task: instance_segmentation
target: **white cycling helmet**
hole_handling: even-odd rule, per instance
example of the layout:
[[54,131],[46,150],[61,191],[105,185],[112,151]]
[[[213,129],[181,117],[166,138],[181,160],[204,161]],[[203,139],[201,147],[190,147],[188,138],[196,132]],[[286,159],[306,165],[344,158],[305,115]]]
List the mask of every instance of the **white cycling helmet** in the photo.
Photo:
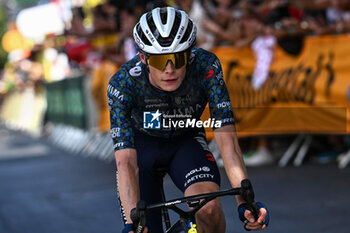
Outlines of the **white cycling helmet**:
[[149,54],[164,54],[181,52],[190,48],[195,44],[196,36],[196,26],[184,11],[169,7],[162,8],[156,8],[142,15],[139,21],[135,26],[133,32],[134,38],[137,45],[142,52]]

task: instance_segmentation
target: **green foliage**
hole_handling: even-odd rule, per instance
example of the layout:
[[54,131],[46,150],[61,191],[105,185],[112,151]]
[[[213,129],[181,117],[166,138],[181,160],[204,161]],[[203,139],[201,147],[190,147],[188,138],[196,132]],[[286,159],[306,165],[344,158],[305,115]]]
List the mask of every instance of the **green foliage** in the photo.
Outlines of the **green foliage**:
[[31,7],[37,5],[37,3],[41,1],[42,0],[15,0],[15,1],[18,5],[18,7],[23,9],[24,8]]
[[[0,10],[0,41],[1,43],[2,39],[2,38],[7,29],[7,26],[6,13],[3,7],[1,7]],[[1,44],[0,42],[0,44],[0,70],[2,70],[6,61],[7,57],[7,55],[6,50],[5,52]]]

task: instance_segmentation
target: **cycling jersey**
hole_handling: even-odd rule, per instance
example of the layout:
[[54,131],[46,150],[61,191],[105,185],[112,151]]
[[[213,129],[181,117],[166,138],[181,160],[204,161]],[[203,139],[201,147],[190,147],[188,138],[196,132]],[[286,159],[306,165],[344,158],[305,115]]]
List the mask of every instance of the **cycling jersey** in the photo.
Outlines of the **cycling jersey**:
[[[123,65],[111,79],[108,86],[108,102],[110,111],[111,133],[114,143],[114,149],[117,150],[128,148],[135,148],[135,129],[152,136],[164,138],[170,138],[181,135],[191,130],[195,127],[201,127],[195,122],[199,121],[207,103],[209,103],[210,114],[211,118],[210,126],[217,128],[234,123],[233,115],[228,93],[223,78],[223,74],[220,62],[214,54],[208,51],[194,47],[192,51],[190,59],[186,67],[186,75],[181,85],[176,91],[168,92],[159,89],[150,84],[148,74],[148,67],[141,62],[139,55]],[[186,120],[183,124],[177,123],[182,120]]]

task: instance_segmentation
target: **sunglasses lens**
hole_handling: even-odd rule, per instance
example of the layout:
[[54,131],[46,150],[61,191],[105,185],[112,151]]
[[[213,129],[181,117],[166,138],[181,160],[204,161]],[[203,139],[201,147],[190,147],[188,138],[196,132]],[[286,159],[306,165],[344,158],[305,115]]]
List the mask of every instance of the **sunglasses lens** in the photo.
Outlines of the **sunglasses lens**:
[[169,60],[173,63],[176,69],[180,68],[186,64],[187,64],[188,58],[188,53],[186,52],[182,52],[180,53],[170,54],[154,55],[150,55],[148,59],[148,62],[151,66],[156,68],[160,70],[164,70]]
[[186,52],[182,52],[184,53],[180,53],[174,54],[175,59],[175,63],[172,64],[174,64],[176,69],[180,68],[186,64],[187,64],[188,58],[188,53]]

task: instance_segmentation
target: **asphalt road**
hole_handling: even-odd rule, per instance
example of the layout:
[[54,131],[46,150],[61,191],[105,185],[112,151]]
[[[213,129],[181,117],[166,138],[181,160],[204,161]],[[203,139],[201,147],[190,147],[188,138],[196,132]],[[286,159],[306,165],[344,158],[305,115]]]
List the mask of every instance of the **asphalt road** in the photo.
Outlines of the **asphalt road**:
[[[116,233],[121,231],[122,224],[116,197],[115,174],[115,167],[113,163],[106,163],[97,159],[81,157],[70,154],[51,145],[43,139],[36,139],[22,133],[16,132],[0,127],[0,233]],[[320,165],[309,162],[297,168],[290,166],[281,169],[275,165],[248,169],[256,194],[256,199],[267,204],[271,213],[270,227],[264,232],[285,233],[341,233],[350,232],[348,222],[350,215],[350,168],[339,170],[335,164]],[[226,197],[222,199],[227,221],[227,232],[246,232],[239,221],[237,215],[236,206],[232,197]],[[172,185],[170,180],[166,177],[165,184],[168,199],[177,197],[182,194]],[[227,178],[223,175],[223,189],[229,188]]]

